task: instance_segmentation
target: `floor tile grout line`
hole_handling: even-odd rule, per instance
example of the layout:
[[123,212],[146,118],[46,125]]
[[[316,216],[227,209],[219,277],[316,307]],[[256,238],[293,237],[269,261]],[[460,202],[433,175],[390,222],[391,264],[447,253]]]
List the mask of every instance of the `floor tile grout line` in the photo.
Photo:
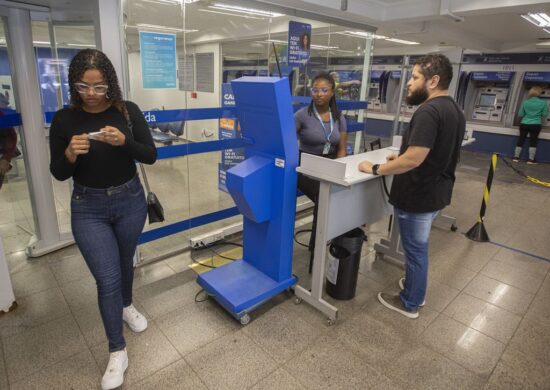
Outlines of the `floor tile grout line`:
[[[420,343],[425,347],[445,357],[466,370],[483,379],[484,379],[485,375],[479,374],[464,366],[459,362],[450,356],[447,356],[446,354],[436,350],[432,347],[431,346],[426,344],[420,339]],[[505,347],[500,355],[493,368],[491,371],[491,374],[487,375],[486,383],[489,380],[495,367],[497,366],[500,361],[506,347],[502,342],[498,342],[504,345]],[[453,318],[446,315],[440,312],[440,316],[442,316],[446,317],[463,325],[463,324]],[[476,331],[478,331],[472,328],[470,328]]]
[[[482,269],[479,273],[484,276],[492,279],[511,286],[522,291],[527,293],[536,295],[537,294],[527,290],[526,290],[522,287],[516,286],[504,281],[497,279],[495,279],[495,277],[489,275],[482,272],[483,271]],[[509,265],[509,264],[495,260],[491,260],[505,265]],[[544,278],[541,282],[541,286],[544,281]],[[539,291],[540,287],[540,285],[538,290],[537,288],[537,292]],[[533,273],[531,274],[535,274],[537,273]]]
[[[443,313],[440,314],[442,314],[449,318],[456,321],[461,324],[490,338],[493,340],[498,342],[504,345],[508,344],[512,337],[506,342],[499,340],[483,331],[476,329],[472,327],[468,324],[456,318],[452,317],[447,314]],[[517,329],[523,318],[519,315],[510,312],[504,309],[501,309],[506,311],[511,314],[518,316],[520,319],[516,328]],[[469,294],[465,293],[465,294],[477,299],[480,299]],[[491,303],[486,302],[490,305]],[[515,328],[514,330],[513,334],[514,332],[515,334]]]
[[525,251],[520,249],[515,248],[508,246],[507,245],[492,241],[488,241],[493,245],[513,251],[517,253],[523,254],[523,255],[535,258],[535,259],[547,262],[550,262],[550,258],[548,258],[534,254]]
[[[8,379],[8,384],[10,387],[15,384],[24,380],[33,375],[37,375],[39,373],[56,365],[57,364],[67,361],[72,358],[82,353],[87,349],[88,349],[93,358],[93,354],[86,345],[86,348],[84,348],[77,352],[60,360],[44,366],[36,370],[29,373],[27,373],[27,375],[21,379],[13,382],[9,381],[9,377],[10,376],[6,375]],[[97,362],[96,361],[96,366],[99,369]]]

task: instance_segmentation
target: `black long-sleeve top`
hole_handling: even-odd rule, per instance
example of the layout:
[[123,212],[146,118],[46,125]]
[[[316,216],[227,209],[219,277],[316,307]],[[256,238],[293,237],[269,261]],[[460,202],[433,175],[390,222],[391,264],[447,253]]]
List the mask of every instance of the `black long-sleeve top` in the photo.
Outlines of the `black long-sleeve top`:
[[[137,105],[131,102],[125,102],[133,128],[129,130],[127,121],[123,113],[119,112],[114,106],[100,113],[89,113],[81,109],[65,108],[57,111],[52,120],[50,131],[50,147],[51,157],[50,170],[55,178],[62,181],[72,177],[77,184],[93,188],[108,188],[112,186],[118,186],[132,179],[136,173],[136,166],[134,160],[147,164],[153,164],[156,160],[157,152],[146,121],[141,111]],[[111,126],[117,128],[126,136],[126,143],[122,146],[115,146],[95,140],[90,140],[90,148],[87,154],[79,155],[74,164],[70,163],[65,155],[65,151],[74,135],[99,131],[106,126]]]

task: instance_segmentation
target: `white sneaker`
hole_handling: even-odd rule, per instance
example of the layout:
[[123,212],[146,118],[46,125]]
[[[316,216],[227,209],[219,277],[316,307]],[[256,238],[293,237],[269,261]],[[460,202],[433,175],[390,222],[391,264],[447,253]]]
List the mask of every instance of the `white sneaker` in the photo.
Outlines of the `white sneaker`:
[[107,390],[114,389],[122,385],[124,380],[124,374],[128,366],[128,358],[126,349],[114,352],[110,354],[109,362],[106,369],[105,373],[102,379],[101,384],[102,390]]
[[[401,278],[398,283],[401,290],[404,290],[405,280],[405,278]],[[426,301],[425,300],[418,306],[422,307],[425,306]]]
[[132,304],[127,307],[123,308],[123,321],[125,321],[133,332],[141,332],[145,330],[148,325],[147,320]]

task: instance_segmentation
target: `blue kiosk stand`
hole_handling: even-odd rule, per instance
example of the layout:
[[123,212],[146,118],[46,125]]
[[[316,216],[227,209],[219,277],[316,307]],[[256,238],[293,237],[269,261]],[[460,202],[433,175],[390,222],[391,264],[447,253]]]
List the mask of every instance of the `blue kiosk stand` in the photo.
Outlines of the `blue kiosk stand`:
[[298,149],[288,80],[284,78],[262,77],[244,77],[231,82],[243,138],[245,142],[245,160],[227,171],[226,184],[229,192],[243,216],[243,259],[222,266],[198,276],[197,281],[206,291],[211,296],[245,326],[250,320],[249,312],[279,293],[293,286],[297,281],[292,272],[293,239],[295,216]]

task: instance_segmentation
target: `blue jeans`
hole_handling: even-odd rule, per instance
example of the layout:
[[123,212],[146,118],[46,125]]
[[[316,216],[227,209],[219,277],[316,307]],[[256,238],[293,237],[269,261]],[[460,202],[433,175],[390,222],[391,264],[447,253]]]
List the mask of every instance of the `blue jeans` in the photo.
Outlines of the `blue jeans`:
[[122,314],[123,308],[132,304],[133,266],[133,257],[147,216],[147,207],[144,192],[137,174],[133,179],[120,186],[103,189],[88,188],[75,183],[71,201],[71,220],[73,236],[88,266],[96,281],[99,307],[109,344],[109,351],[112,352],[124,349],[126,345],[123,335],[123,325]]
[[439,212],[439,211],[423,213],[413,213],[394,208],[394,212],[399,224],[402,245],[405,255],[406,266],[405,281],[405,288],[401,291],[400,296],[402,303],[407,309],[414,310],[424,301],[427,287],[428,267],[428,246],[429,238],[432,222]]

